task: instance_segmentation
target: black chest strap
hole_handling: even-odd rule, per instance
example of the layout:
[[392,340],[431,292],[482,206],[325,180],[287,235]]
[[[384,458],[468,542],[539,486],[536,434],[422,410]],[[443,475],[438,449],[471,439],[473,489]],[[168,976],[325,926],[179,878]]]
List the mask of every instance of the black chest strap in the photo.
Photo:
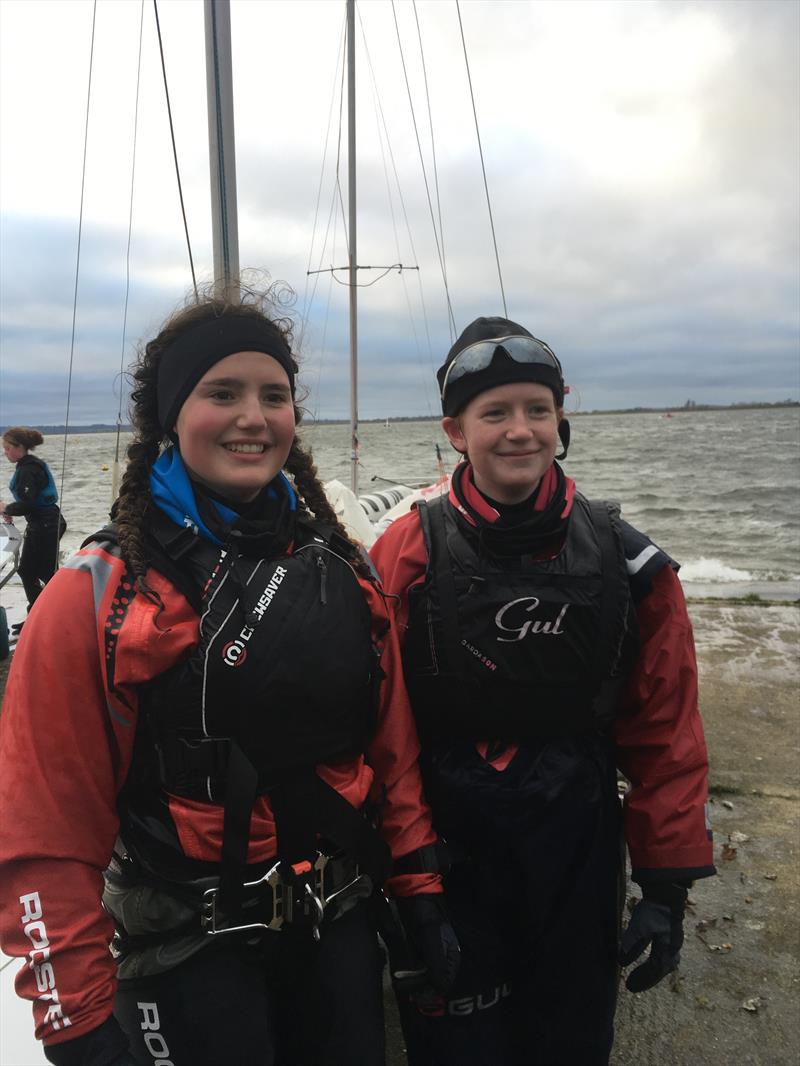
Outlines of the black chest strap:
[[444,515],[445,500],[440,496],[429,503],[422,501],[417,504],[424,539],[428,550],[429,564],[432,568],[437,589],[440,598],[442,623],[447,644],[452,648],[456,648],[460,642],[458,626],[458,601],[454,576],[447,545],[447,533]]

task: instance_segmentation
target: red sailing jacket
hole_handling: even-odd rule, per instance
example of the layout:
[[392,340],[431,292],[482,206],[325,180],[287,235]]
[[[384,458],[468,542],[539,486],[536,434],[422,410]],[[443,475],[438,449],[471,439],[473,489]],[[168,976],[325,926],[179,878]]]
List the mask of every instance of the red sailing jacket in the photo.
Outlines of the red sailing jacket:
[[[697,670],[692,629],[679,579],[671,567],[666,565],[654,576],[650,591],[637,606],[640,648],[616,721],[615,734],[618,766],[632,784],[624,799],[624,828],[632,865],[637,870],[698,870],[703,867],[713,874],[712,845],[706,817],[708,757],[698,707]],[[396,597],[396,614],[401,640],[408,623],[410,589],[423,583],[427,565],[427,555],[417,509],[396,520],[378,540],[370,551],[386,592]],[[517,749],[513,745],[491,764],[501,771],[509,764]],[[478,749],[485,758],[486,744],[477,744]]]
[[[0,878],[4,888],[0,902],[0,941],[6,954],[27,958],[15,981],[18,994],[33,1001],[37,1037],[51,1044],[77,1037],[103,1023],[113,1008],[117,968],[108,948],[114,926],[101,906],[103,872],[110,860],[119,825],[115,802],[130,767],[137,716],[137,687],[162,673],[197,644],[199,619],[184,597],[160,574],[152,570],[146,579],[165,604],[161,614],[149,600],[123,585],[124,563],[96,544],[72,557],[45,588],[25,624],[9,677],[0,728]],[[416,762],[419,748],[403,681],[397,634],[380,595],[370,583],[362,580],[384,672],[377,728],[366,755],[335,767],[317,767],[318,774],[357,808],[371,796],[383,803],[382,831],[395,859],[435,840]],[[187,857],[218,862],[222,845],[223,807],[170,796],[170,811]],[[248,862],[260,862],[276,855],[274,824],[268,799],[260,796],[253,811]],[[418,874],[393,878],[389,885],[396,896],[441,890],[439,876]],[[106,669],[106,619],[114,632],[115,607],[125,617],[116,635],[113,691],[109,688]]]

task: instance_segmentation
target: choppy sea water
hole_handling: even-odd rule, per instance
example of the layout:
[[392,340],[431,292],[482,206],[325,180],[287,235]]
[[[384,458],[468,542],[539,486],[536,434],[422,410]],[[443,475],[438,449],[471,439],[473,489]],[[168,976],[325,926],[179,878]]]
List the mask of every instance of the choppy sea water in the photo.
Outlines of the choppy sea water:
[[[750,593],[774,599],[800,599],[800,408],[692,412],[573,416],[571,453],[562,465],[586,495],[620,501],[624,517],[647,534],[681,563],[681,576],[688,596],[740,596]],[[70,526],[62,545],[69,553],[106,521],[110,503],[115,434],[74,434],[67,436],[64,464],[64,436],[48,436],[37,452],[50,464],[61,490],[65,515]],[[438,478],[436,444],[449,468],[456,458],[436,421],[404,422],[362,424],[360,431],[360,492],[365,493],[380,487],[381,481],[422,483]],[[323,481],[337,478],[349,485],[349,429],[348,425],[312,425],[301,431],[312,448]],[[10,497],[5,489],[0,466],[0,496]],[[125,436],[119,453],[124,457]]]

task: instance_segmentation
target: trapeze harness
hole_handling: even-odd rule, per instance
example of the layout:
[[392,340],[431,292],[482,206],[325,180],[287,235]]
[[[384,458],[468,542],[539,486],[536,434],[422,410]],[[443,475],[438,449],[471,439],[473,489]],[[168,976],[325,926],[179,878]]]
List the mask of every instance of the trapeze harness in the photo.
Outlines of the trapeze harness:
[[[141,877],[169,892],[200,900],[200,927],[211,936],[246,929],[281,929],[286,923],[309,926],[317,939],[320,922],[367,896],[387,878],[391,862],[388,847],[364,815],[315,773],[316,764],[334,764],[363,752],[374,729],[382,674],[372,639],[370,613],[353,568],[354,546],[308,517],[298,517],[293,553],[269,559],[247,558],[237,552],[234,535],[222,550],[188,528],[180,528],[155,507],[150,521],[148,546],[151,564],[174,584],[201,616],[199,644],[188,658],[140,689],[140,719],[131,771],[121,798],[121,836],[127,856],[132,854]],[[225,805],[221,864],[195,862],[164,841],[165,832],[156,814],[163,793]],[[257,795],[268,794],[277,828],[278,859],[254,879],[246,864],[251,814]],[[113,527],[96,537],[115,540]]]

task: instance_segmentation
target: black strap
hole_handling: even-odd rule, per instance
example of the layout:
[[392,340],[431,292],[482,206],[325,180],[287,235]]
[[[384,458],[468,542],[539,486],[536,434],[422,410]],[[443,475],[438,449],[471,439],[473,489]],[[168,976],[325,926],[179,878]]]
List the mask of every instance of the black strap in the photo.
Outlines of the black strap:
[[362,873],[368,874],[376,886],[383,883],[391,870],[391,858],[388,846],[360,810],[356,809],[334,788],[322,780],[312,768],[292,773],[292,778],[268,792],[275,816],[278,838],[278,853],[281,860],[293,863],[303,859],[313,859],[317,846],[317,833],[356,859]]
[[300,862],[307,861],[313,865],[317,851],[317,839],[315,830],[314,807],[315,790],[314,779],[317,775],[312,767],[295,772],[279,785],[268,790],[277,832],[277,853],[280,861],[290,867]]
[[440,599],[440,614],[446,643],[450,653],[450,668],[455,670],[460,646],[460,636],[458,624],[458,603],[455,583],[447,543],[447,534],[443,510],[445,502],[443,497],[439,497],[427,503],[420,501],[417,506],[431,570],[435,576],[436,589]]
[[193,528],[177,526],[157,505],[150,508],[148,528],[147,549],[149,563],[174,585],[199,615],[203,609],[203,590],[187,565],[189,555],[202,552],[207,558],[207,568],[209,573],[219,556],[219,548],[201,536]]
[[394,861],[391,875],[427,873],[446,875],[454,864],[465,861],[468,857],[468,850],[464,847],[441,839],[434,843],[419,848]]
[[[197,613],[201,613],[203,607],[202,590],[187,568],[184,560],[190,552],[203,551],[209,555],[209,564],[212,565],[218,555],[218,549],[208,541],[198,535],[192,528],[180,526],[167,517],[161,509],[154,505],[148,510],[147,535],[147,551],[148,563],[171,582],[186,599]],[[115,521],[88,536],[81,544],[81,549],[96,542],[120,545]]]
[[391,868],[391,854],[388,845],[362,812],[357,810],[335,789],[315,774],[315,784],[319,806],[319,825],[321,833],[356,858],[362,871],[370,876],[376,887],[382,884],[389,875]]
[[602,585],[598,634],[595,656],[595,675],[598,683],[608,677],[608,664],[611,664],[611,672],[615,675],[625,630],[624,619],[628,597],[627,581],[620,537],[615,534],[607,504],[603,501],[587,501],[598,542],[601,558]]
[[593,718],[602,728],[613,719],[624,682],[619,670],[622,646],[626,631],[627,606],[629,595],[621,538],[615,534],[607,502],[589,500],[588,504],[601,555],[602,587],[594,670],[596,686],[596,694],[593,700]]
[[220,881],[218,904],[223,913],[230,915],[237,913],[241,908],[250,833],[250,822],[258,788],[258,775],[253,765],[235,742],[230,741],[224,810]]

